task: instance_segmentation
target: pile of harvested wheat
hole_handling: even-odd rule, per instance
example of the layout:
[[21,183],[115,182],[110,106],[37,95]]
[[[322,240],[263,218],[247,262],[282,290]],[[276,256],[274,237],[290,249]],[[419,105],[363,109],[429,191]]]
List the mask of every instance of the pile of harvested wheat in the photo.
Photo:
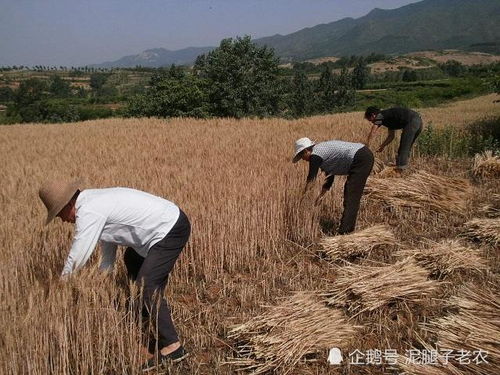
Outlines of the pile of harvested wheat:
[[331,260],[335,261],[340,260],[351,260],[356,257],[366,257],[375,249],[394,247],[398,244],[393,234],[385,225],[376,225],[354,233],[340,236],[324,237],[320,242],[321,247]]
[[486,218],[484,219],[473,219],[465,223],[465,228],[463,234],[466,237],[471,239],[489,243],[495,246],[500,245],[500,218]]
[[377,175],[378,174],[383,171],[386,167],[384,162],[380,159],[375,157],[374,162],[374,163],[371,174]]
[[500,217],[500,194],[493,194],[488,202],[480,206],[478,212],[490,218],[496,218]]
[[386,178],[401,177],[401,174],[393,167],[386,166],[376,173],[373,174],[377,177],[375,178]]
[[438,288],[439,282],[432,280],[428,280],[428,271],[416,264],[414,259],[406,259],[395,264],[380,266],[354,265],[340,268],[337,280],[330,290],[323,294],[330,305],[345,308],[350,315],[357,314],[367,311],[372,311],[392,302],[401,301],[409,301],[416,303],[433,294]]
[[433,277],[442,278],[454,274],[462,272],[480,272],[488,269],[486,260],[479,255],[477,250],[464,246],[458,240],[445,240],[438,243],[429,243],[429,246],[423,249],[414,249],[402,250],[397,254],[406,257],[414,257],[418,264],[427,269]]
[[484,179],[487,178],[496,178],[500,177],[500,157],[495,155],[494,155],[492,151],[487,151],[482,154],[476,154],[474,158],[474,163],[472,172],[475,177]]
[[464,360],[454,364],[468,374],[500,374],[500,334],[500,294],[498,288],[486,290],[480,290],[472,285],[464,287],[458,295],[450,299],[450,304],[458,308],[458,313],[437,319],[427,324],[423,325],[423,329],[429,331],[436,339],[437,348],[452,350]]
[[369,179],[365,191],[369,199],[382,202],[394,208],[411,207],[422,209],[426,209],[439,212],[462,213],[467,209],[467,201],[473,191],[467,179],[446,177],[434,175],[423,171],[419,171],[405,178]]
[[263,314],[252,319],[248,322],[235,327],[230,331],[228,336],[238,342],[236,347],[239,357],[227,362],[241,367],[241,370],[248,370],[255,374],[259,374],[280,369],[291,369],[298,363],[308,357],[324,352],[326,357],[327,350],[333,347],[345,348],[360,328],[348,323],[342,311],[329,307],[315,292],[298,292]]

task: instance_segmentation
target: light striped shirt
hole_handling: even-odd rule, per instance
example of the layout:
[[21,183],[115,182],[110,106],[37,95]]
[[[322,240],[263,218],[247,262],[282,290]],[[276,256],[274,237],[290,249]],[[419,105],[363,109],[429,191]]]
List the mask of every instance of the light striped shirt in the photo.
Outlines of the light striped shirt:
[[364,146],[363,144],[336,140],[322,142],[315,145],[312,150],[312,155],[316,155],[322,158],[323,162],[321,163],[320,168],[326,175],[348,175],[356,152]]

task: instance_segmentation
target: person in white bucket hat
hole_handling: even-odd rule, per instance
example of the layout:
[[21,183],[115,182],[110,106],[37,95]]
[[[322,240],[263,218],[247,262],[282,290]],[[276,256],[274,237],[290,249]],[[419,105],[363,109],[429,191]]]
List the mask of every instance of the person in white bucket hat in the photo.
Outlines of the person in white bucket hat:
[[[187,354],[180,342],[171,317],[170,310],[164,297],[164,290],[167,284],[169,274],[190,236],[191,226],[186,214],[175,204],[163,198],[138,190],[126,188],[82,189],[81,181],[69,181],[53,180],[45,183],[39,190],[39,196],[47,210],[46,225],[59,216],[63,221],[76,224],[73,242],[61,275],[66,277],[84,265],[92,254],[100,239],[103,254],[100,268],[104,270],[112,269],[116,258],[117,245],[127,246],[124,257],[129,278],[135,281],[143,287],[143,315],[147,318],[153,318],[157,326],[158,351],[155,356],[149,355],[149,360],[144,363],[143,370],[146,371],[166,362],[177,362],[185,358]],[[149,315],[148,311],[158,311]]]
[[326,178],[321,191],[315,202],[317,206],[327,191],[329,191],[333,183],[335,175],[347,175],[347,179],[344,187],[344,199],[343,203],[344,209],[340,224],[338,231],[339,234],[346,234],[354,231],[361,199],[366,181],[372,170],[374,159],[372,152],[364,144],[334,140],[318,143],[317,144],[306,137],[298,139],[295,143],[295,148],[292,162],[295,163],[302,159],[309,162],[309,170],[304,191],[304,196],[311,189],[312,185],[315,180],[320,169],[325,173]]

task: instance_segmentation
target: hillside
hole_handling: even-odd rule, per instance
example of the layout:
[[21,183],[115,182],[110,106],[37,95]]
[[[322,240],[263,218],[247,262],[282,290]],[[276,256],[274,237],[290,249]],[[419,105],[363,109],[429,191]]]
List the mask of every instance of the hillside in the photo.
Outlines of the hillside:
[[159,48],[146,50],[137,55],[131,55],[123,57],[115,61],[92,65],[94,67],[106,68],[115,67],[133,67],[137,66],[152,67],[158,67],[175,64],[176,65],[189,65],[193,63],[197,56],[208,52],[215,47],[190,47],[184,49],[173,51],[162,48]]
[[399,54],[428,49],[474,49],[478,50],[489,49],[485,52],[500,52],[500,2],[493,0],[426,0],[392,10],[375,9],[365,16],[358,19],[346,19],[301,30],[285,36],[278,35],[256,40],[259,44],[271,46],[283,60],[302,60],[327,56],[362,55],[372,53]]
[[[375,9],[365,16],[357,19],[349,18],[300,30],[287,35],[276,35],[253,40],[258,44],[272,47],[284,62],[321,58],[329,56],[364,55],[374,52],[388,54],[402,54],[410,52],[428,50],[457,49],[493,53],[500,53],[500,2],[496,0],[425,0],[392,10]],[[192,64],[197,56],[210,50],[215,47],[201,47],[170,51],[162,48],[147,50],[138,55],[124,57],[116,61],[93,65],[97,67],[132,67],[137,65],[155,67],[173,64]]]

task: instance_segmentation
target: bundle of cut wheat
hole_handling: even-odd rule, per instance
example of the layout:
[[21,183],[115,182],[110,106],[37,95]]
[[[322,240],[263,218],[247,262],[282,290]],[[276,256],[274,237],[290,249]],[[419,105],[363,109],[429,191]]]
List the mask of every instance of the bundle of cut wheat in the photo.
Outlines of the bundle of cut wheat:
[[500,157],[495,155],[492,151],[487,151],[482,154],[476,154],[474,158],[474,164],[472,174],[477,178],[483,178],[481,179],[490,178],[496,178],[500,177]]
[[458,313],[434,320],[421,327],[433,334],[437,339],[436,344],[438,348],[452,350],[466,361],[465,365],[462,360],[458,367],[466,369],[468,374],[495,374],[500,373],[500,331],[500,305],[499,300],[500,294],[498,289],[490,289],[482,290],[470,285],[463,287],[459,294],[450,299],[450,304],[459,308]]
[[354,326],[348,322],[342,311],[327,306],[315,292],[297,292],[277,306],[272,307],[262,315],[255,317],[248,322],[235,327],[230,331],[228,336],[237,342],[236,349],[240,357],[231,359],[228,363],[240,366],[242,370],[250,370],[254,374],[260,374],[268,371],[293,369],[301,360],[334,347],[346,347],[360,327]]
[[331,237],[324,237],[320,242],[320,244],[330,259],[334,260],[334,261],[343,259],[350,260],[356,257],[369,255],[374,249],[391,247],[395,247],[397,243],[393,233],[384,225],[376,225],[351,234]]
[[496,246],[500,244],[500,218],[487,218],[483,219],[473,219],[465,223],[465,228],[463,234],[464,236],[474,240],[484,241],[493,245]]
[[417,265],[414,259],[406,259],[395,264],[380,266],[354,265],[341,268],[337,279],[331,289],[323,294],[330,305],[346,308],[349,314],[358,314],[365,311],[372,311],[390,303],[401,300],[409,300],[415,303],[432,294],[438,289],[438,282],[433,280],[427,280],[428,271]]
[[386,167],[384,162],[380,159],[375,157],[374,162],[374,163],[371,174],[375,175],[378,174],[383,171]]
[[451,297],[449,301],[449,305],[458,307],[462,311],[481,317],[487,320],[496,320],[498,325],[500,326],[500,286],[488,285],[484,288],[478,288],[474,285],[470,283],[462,286],[456,295]]
[[479,255],[477,250],[464,246],[457,240],[445,240],[438,243],[429,242],[429,246],[423,249],[414,249],[402,250],[397,254],[406,257],[412,257],[416,259],[417,263],[428,270],[432,276],[440,278],[453,274],[463,272],[480,272],[488,269],[486,260]]
[[401,174],[393,167],[386,166],[381,169],[381,170],[374,174],[376,178],[384,178],[401,177]]
[[395,208],[406,207],[413,207],[421,209],[427,209],[439,212],[463,213],[467,207],[467,200],[473,192],[468,181],[464,179],[439,176],[422,171],[419,171],[405,178],[369,179],[366,187],[365,192],[370,199],[383,202],[388,205]]
[[479,213],[484,215],[487,217],[492,218],[496,218],[500,217],[500,194],[493,194],[487,203],[483,204],[479,209]]

